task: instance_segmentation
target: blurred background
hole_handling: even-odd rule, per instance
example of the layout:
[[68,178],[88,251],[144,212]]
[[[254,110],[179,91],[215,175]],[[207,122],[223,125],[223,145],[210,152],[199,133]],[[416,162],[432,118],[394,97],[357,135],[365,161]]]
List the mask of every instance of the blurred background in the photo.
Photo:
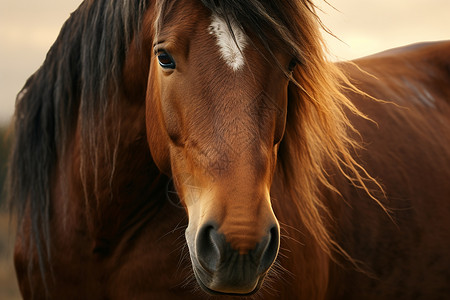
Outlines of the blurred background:
[[[55,39],[63,23],[78,6],[82,0],[0,0],[0,195],[0,246],[0,299],[20,299],[17,289],[12,263],[12,246],[14,239],[13,228],[8,229],[8,220],[4,198],[1,192],[3,185],[9,141],[7,133],[7,128],[13,113],[15,97],[27,79],[42,63],[49,48]],[[322,1],[314,1],[318,6],[320,15],[325,26],[330,29],[339,40],[325,33],[332,60],[348,60],[367,55],[387,49],[417,42],[450,39],[450,0],[328,0],[330,5]]]

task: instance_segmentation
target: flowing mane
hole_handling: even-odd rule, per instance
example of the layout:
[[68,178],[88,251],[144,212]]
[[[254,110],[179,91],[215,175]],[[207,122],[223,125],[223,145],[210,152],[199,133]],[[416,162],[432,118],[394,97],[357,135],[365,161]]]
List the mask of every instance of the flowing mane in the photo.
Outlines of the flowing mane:
[[26,211],[30,211],[32,232],[30,243],[37,250],[42,274],[50,256],[49,210],[51,203],[51,187],[58,168],[62,168],[65,162],[59,159],[64,158],[77,127],[80,123],[85,163],[90,163],[98,169],[98,162],[91,153],[105,151],[109,152],[109,147],[114,147],[114,141],[108,141],[105,135],[106,121],[102,116],[109,109],[117,109],[117,95],[122,82],[122,73],[126,53],[131,43],[141,30],[142,20],[148,5],[146,0],[127,1],[115,0],[99,0],[97,1],[84,1],[65,23],[56,41],[49,51],[43,65],[27,81],[17,98],[14,130],[15,136],[10,159],[8,192],[12,209],[18,212],[19,227]]

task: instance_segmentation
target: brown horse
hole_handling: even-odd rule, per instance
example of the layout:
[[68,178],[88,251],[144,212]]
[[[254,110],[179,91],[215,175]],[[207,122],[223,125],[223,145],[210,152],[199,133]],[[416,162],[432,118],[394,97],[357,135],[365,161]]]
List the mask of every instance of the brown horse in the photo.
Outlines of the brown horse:
[[41,68],[28,81],[18,97],[15,118],[15,140],[9,171],[10,198],[20,220],[15,250],[15,264],[22,296],[27,299],[190,299],[250,295],[264,299],[445,299],[450,293],[450,42],[423,44],[386,52],[350,63],[332,64],[326,60],[314,5],[308,0],[206,0],[198,1],[92,0],[83,2],[66,23]]

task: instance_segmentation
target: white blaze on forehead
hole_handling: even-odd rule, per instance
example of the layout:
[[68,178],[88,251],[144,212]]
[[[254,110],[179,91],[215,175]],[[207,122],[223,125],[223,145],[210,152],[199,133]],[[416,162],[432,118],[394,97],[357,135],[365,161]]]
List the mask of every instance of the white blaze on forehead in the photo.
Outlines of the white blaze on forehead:
[[209,33],[215,35],[217,39],[217,45],[219,46],[222,58],[224,59],[228,66],[232,68],[235,71],[241,69],[245,62],[243,55],[243,51],[247,43],[247,38],[245,34],[239,26],[232,20],[230,20],[232,30],[234,34],[236,41],[233,38],[233,36],[228,27],[225,21],[225,19],[213,13],[211,24],[209,28]]

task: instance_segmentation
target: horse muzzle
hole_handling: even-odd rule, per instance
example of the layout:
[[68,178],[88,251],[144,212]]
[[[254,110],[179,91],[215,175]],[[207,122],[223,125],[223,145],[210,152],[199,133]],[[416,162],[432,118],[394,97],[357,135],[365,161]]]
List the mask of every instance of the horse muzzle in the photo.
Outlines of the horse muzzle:
[[[197,232],[194,245],[189,245],[194,272],[197,280],[202,289],[211,294],[221,294],[250,295],[257,291],[260,287],[268,271],[277,257],[279,246],[279,227],[277,223],[273,223],[267,227],[263,235],[252,249],[243,250],[234,248],[230,242],[227,242],[227,236],[223,233],[219,232],[218,226],[213,223],[206,223]],[[245,238],[244,232],[240,238]]]

